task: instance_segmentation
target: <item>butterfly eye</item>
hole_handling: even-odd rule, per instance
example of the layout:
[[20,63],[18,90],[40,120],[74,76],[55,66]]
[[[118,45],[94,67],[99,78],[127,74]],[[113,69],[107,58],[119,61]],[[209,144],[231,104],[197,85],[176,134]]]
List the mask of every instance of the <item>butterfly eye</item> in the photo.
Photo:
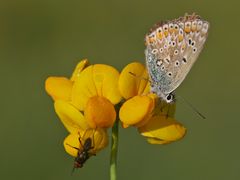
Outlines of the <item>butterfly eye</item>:
[[175,30],[178,30],[179,28],[179,27],[176,23],[174,26]]
[[163,48],[161,48],[159,50],[161,54],[163,52]]
[[169,24],[169,28],[173,29],[171,28],[173,28],[173,24],[171,23]]
[[168,104],[169,103],[173,101],[174,99],[174,95],[173,94],[169,94],[166,96],[166,100]]
[[170,73],[169,71],[168,76],[171,77],[172,75],[171,71]]

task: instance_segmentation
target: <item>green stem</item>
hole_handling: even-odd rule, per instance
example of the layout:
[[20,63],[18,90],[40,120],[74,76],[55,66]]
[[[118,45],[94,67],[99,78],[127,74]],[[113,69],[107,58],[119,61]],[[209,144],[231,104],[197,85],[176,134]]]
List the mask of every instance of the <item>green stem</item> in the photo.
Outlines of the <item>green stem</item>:
[[110,180],[116,180],[117,178],[116,169],[117,171],[117,159],[118,143],[118,128],[119,120],[116,120],[112,128],[112,135],[111,150],[110,167]]

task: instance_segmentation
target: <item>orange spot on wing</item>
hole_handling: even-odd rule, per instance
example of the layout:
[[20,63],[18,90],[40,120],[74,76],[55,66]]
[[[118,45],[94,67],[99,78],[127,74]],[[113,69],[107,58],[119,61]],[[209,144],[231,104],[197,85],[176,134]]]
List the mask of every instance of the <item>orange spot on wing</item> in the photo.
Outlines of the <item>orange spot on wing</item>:
[[184,30],[186,33],[190,33],[191,29],[190,27],[185,27]]
[[161,41],[163,37],[163,35],[162,31],[161,33],[157,33],[157,36]]
[[179,35],[178,37],[178,41],[181,42],[183,39],[183,35]]
[[165,38],[166,37],[167,37],[169,32],[168,31],[164,31]]

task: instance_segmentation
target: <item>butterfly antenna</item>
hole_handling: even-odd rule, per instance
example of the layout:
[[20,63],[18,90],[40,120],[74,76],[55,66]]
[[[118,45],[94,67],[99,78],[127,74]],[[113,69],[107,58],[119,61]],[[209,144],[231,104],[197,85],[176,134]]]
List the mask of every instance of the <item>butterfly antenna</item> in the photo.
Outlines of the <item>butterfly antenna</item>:
[[187,104],[193,111],[199,115],[202,119],[206,119],[206,117],[195,108],[192,104],[182,97],[180,96],[178,96],[178,100],[180,98],[183,102]]

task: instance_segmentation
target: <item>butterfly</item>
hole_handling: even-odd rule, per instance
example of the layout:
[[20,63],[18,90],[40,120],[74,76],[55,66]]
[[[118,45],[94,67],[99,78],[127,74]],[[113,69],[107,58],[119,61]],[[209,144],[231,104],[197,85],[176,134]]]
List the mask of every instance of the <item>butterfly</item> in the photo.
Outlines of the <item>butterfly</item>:
[[191,68],[196,61],[199,55],[202,50],[208,35],[209,23],[201,18],[200,16],[194,13],[191,15],[186,15],[173,20],[159,23],[154,26],[145,37],[145,41],[146,47],[145,52],[146,60],[146,64],[149,75],[151,87],[151,92],[155,93],[162,99],[168,103],[175,101],[174,92],[176,89],[183,81],[189,72]]

